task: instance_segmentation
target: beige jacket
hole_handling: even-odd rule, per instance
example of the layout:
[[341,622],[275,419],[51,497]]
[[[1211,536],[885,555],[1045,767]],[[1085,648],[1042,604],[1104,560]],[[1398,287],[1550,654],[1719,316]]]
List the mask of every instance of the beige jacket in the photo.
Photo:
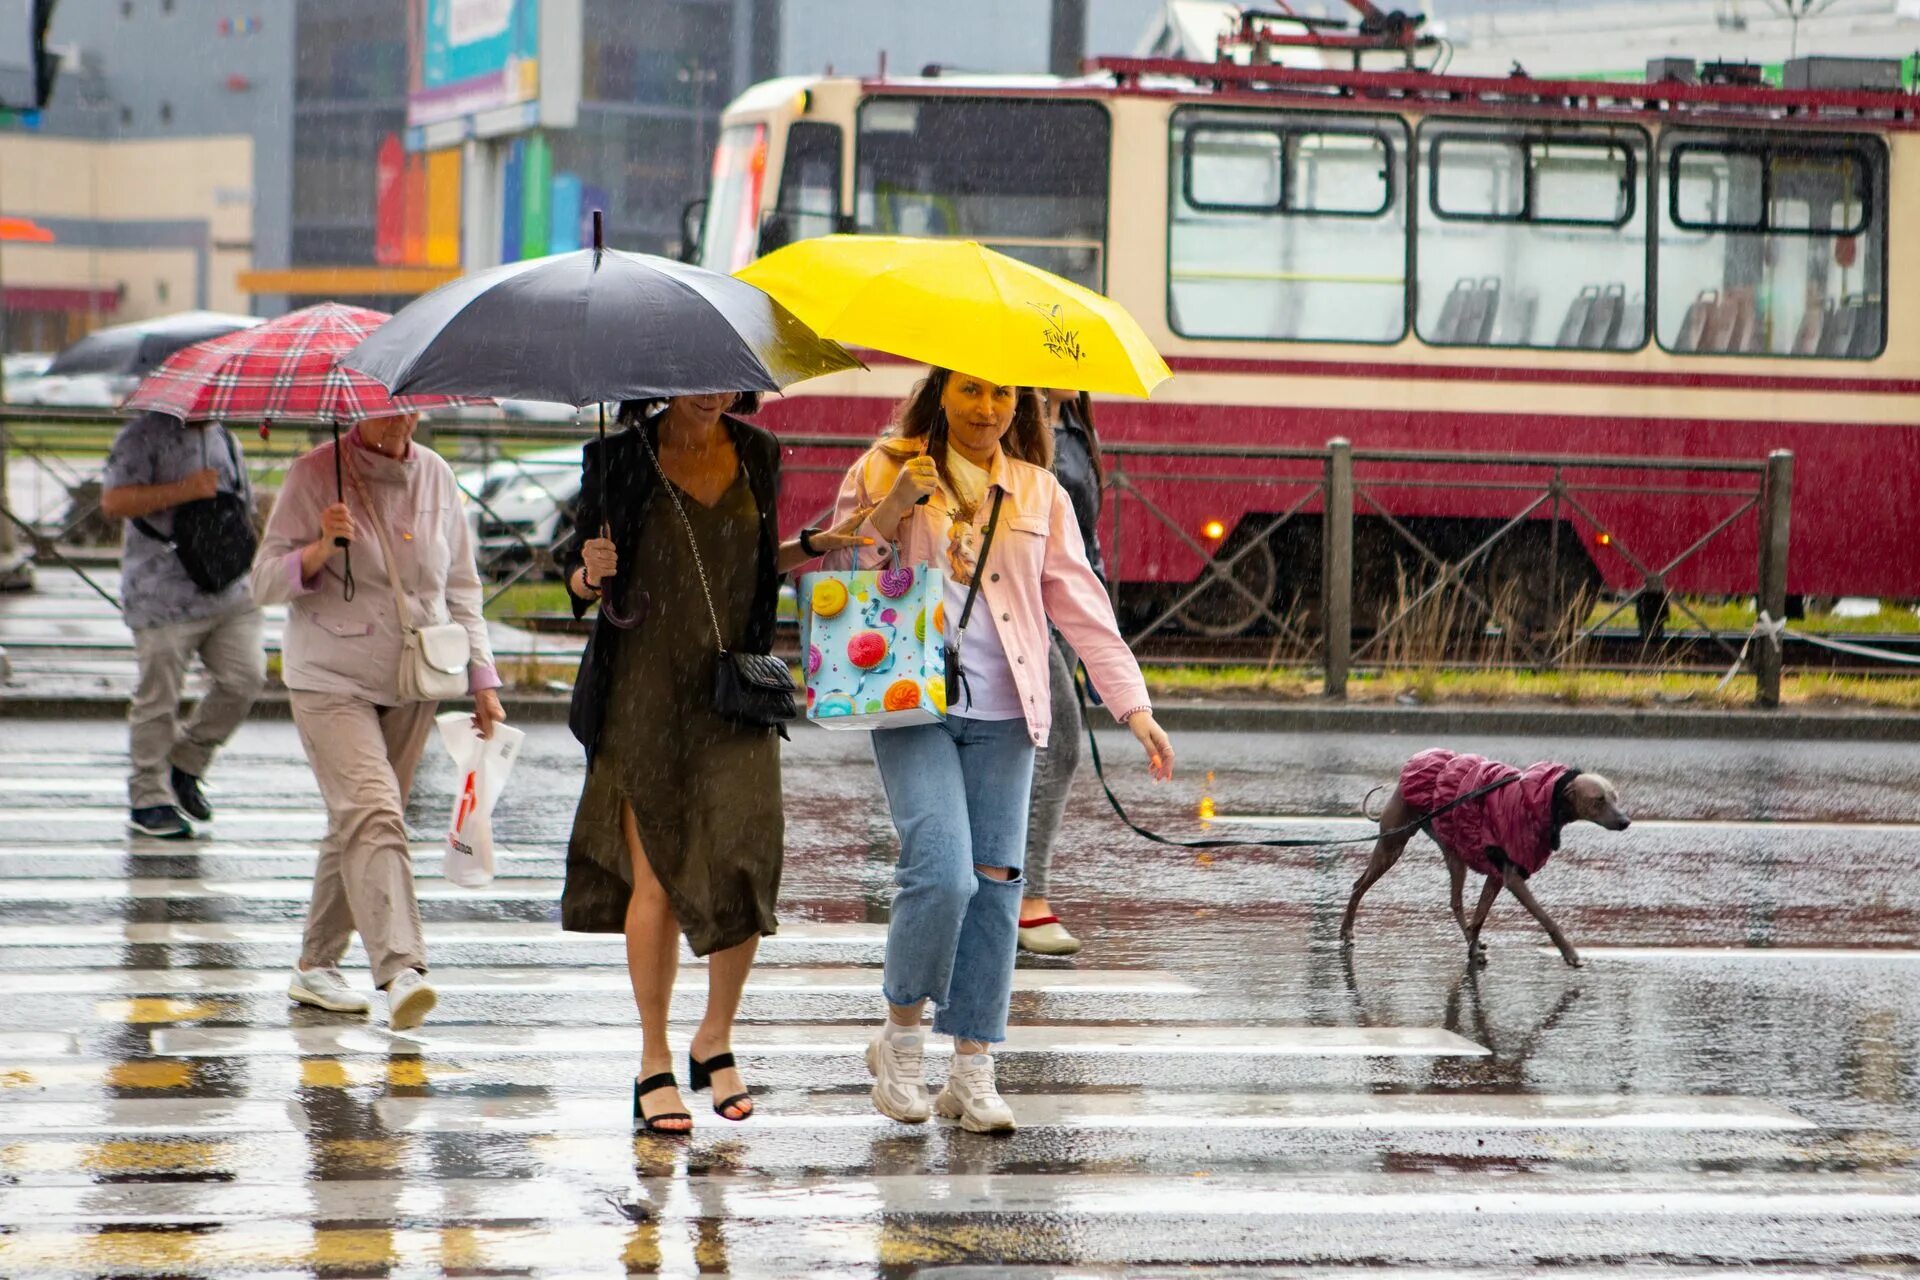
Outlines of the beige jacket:
[[403,639],[384,557],[374,531],[376,520],[386,530],[415,626],[458,621],[468,630],[471,646],[470,689],[477,690],[499,686],[482,607],[482,592],[470,533],[451,466],[437,454],[415,443],[404,460],[386,457],[362,446],[356,429],[341,439],[342,456],[368,501],[348,479],[344,495],[360,534],[350,549],[355,592],[346,600],[342,555],[336,552],[314,579],[301,577],[300,550],[320,535],[320,512],[336,500],[333,443],[325,444],[297,460],[287,473],[251,573],[255,601],[291,604],[283,645],[283,681],[291,691],[350,694],[384,706],[399,704],[396,675]]

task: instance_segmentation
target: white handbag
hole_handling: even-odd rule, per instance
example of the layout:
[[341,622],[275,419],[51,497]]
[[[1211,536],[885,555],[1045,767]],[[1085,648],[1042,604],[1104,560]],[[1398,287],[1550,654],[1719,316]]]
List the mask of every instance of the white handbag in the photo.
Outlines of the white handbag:
[[382,523],[351,465],[346,472],[368,514],[381,547],[394,598],[402,637],[402,651],[396,675],[399,696],[405,702],[434,702],[470,693],[471,640],[465,626],[455,621],[418,627],[412,622],[411,611],[401,587],[398,567]]

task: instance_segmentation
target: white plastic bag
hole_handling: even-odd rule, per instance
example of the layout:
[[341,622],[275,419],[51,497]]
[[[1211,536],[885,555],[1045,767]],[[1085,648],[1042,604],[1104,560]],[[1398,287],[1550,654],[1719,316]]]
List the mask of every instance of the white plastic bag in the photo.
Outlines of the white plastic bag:
[[440,735],[457,769],[454,804],[444,844],[443,874],[449,881],[463,887],[478,888],[488,885],[494,877],[494,853],[490,817],[526,734],[505,724],[495,726],[491,737],[483,739],[473,727],[469,712],[459,711],[438,715],[436,721]]

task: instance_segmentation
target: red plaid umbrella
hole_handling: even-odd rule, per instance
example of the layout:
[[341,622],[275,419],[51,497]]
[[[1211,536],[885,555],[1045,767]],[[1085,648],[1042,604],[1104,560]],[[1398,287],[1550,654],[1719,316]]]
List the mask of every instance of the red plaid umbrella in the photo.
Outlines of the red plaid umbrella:
[[277,419],[347,422],[436,407],[491,402],[483,398],[450,396],[393,396],[374,378],[339,365],[339,358],[390,317],[387,313],[328,302],[295,311],[270,322],[184,348],[145,378],[123,407],[129,411],[157,411],[186,420],[267,421]]

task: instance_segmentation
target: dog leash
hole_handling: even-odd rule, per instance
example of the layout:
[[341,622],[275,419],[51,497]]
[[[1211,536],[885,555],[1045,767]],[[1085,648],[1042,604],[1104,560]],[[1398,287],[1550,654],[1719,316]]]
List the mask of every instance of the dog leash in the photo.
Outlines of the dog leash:
[[1288,848],[1330,847],[1370,843],[1377,840],[1413,833],[1432,820],[1457,807],[1519,781],[1523,775],[1516,772],[1462,795],[1398,828],[1354,838],[1280,838],[1260,840],[1210,839],[1186,840],[1167,837],[1139,825],[1127,813],[1106,779],[1102,759],[1088,711],[1087,689],[1079,672],[1074,673],[1074,684],[1081,717],[1087,734],[1093,769],[1111,807],[1122,823],[1142,838],[1161,845],[1197,849],[1241,847]]

